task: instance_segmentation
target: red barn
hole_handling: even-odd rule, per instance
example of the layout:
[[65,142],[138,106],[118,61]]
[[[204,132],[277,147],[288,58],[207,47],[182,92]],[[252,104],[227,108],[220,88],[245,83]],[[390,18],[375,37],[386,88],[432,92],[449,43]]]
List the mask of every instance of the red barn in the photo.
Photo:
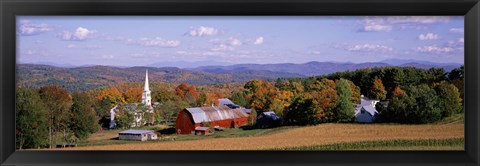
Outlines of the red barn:
[[190,134],[195,131],[195,127],[202,127],[202,122],[209,123],[212,128],[216,126],[226,128],[232,128],[248,124],[248,117],[249,115],[245,112],[244,108],[240,108],[232,109],[226,106],[219,106],[217,107],[203,107],[187,108],[179,112],[176,121],[176,132],[179,134]]

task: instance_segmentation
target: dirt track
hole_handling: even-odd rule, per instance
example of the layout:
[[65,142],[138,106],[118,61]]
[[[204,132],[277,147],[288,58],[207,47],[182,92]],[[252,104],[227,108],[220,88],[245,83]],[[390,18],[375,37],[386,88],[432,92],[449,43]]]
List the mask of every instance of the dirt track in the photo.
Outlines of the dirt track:
[[359,141],[372,140],[407,139],[432,139],[455,138],[464,137],[464,124],[430,125],[379,125],[343,124],[321,124],[321,125],[306,127],[292,129],[269,135],[246,137],[224,138],[218,138],[201,140],[183,141],[148,143],[113,145],[95,146],[71,148],[61,149],[64,150],[255,150],[268,149],[282,147],[290,147],[312,145],[317,145]]

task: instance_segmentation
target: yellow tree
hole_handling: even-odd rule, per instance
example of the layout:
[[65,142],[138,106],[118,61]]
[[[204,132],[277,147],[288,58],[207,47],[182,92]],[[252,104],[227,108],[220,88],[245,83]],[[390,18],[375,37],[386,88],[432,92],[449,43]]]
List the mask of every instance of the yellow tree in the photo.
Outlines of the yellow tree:
[[274,112],[281,117],[282,117],[285,115],[285,111],[290,105],[291,100],[294,95],[291,91],[280,90],[278,91],[277,92],[275,96],[274,95],[270,102],[269,111],[273,111]]
[[253,80],[248,82],[247,82],[244,87],[247,91],[247,95],[246,96],[248,103],[249,106],[256,111],[262,112],[270,110],[269,109],[270,103],[272,99],[273,99],[276,92],[276,90],[269,82],[258,80]]
[[373,84],[371,88],[371,93],[370,93],[372,98],[380,100],[385,100],[386,98],[387,91],[386,91],[384,86],[381,80],[379,79],[375,79]]

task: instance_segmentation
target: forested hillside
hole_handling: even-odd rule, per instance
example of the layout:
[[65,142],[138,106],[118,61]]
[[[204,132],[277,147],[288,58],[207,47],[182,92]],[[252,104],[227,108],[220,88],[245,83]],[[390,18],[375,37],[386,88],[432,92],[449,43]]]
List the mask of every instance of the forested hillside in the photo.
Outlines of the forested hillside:
[[22,87],[39,87],[47,85],[58,85],[66,89],[71,92],[87,90],[113,85],[131,82],[143,82],[145,77],[145,70],[148,69],[150,81],[155,82],[185,83],[194,84],[218,84],[244,82],[254,79],[272,79],[280,77],[284,78],[295,77],[302,77],[302,75],[281,72],[261,71],[246,70],[240,71],[232,71],[224,73],[210,73],[198,71],[194,71],[168,67],[164,68],[142,67],[137,67],[123,68],[104,66],[81,67],[73,68],[62,68],[45,65],[19,64],[17,68],[18,85]]

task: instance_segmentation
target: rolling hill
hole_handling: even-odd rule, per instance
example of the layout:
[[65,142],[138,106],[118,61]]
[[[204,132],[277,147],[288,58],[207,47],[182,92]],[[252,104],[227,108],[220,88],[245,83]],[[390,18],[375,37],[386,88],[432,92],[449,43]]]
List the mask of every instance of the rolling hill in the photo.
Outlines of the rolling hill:
[[172,67],[157,68],[151,67],[131,67],[125,68],[105,66],[95,66],[83,67],[65,68],[46,65],[26,64],[18,64],[17,71],[18,85],[28,87],[38,87],[53,84],[62,86],[71,92],[79,90],[86,90],[93,89],[110,85],[132,82],[144,82],[145,70],[149,69],[149,78],[151,82],[162,81],[162,82],[179,83],[185,82],[191,84],[217,84],[242,82],[254,79],[272,79],[280,77],[286,78],[291,77],[302,77],[302,75],[282,72],[251,70],[233,71],[222,73],[211,73],[199,71],[181,69]]

